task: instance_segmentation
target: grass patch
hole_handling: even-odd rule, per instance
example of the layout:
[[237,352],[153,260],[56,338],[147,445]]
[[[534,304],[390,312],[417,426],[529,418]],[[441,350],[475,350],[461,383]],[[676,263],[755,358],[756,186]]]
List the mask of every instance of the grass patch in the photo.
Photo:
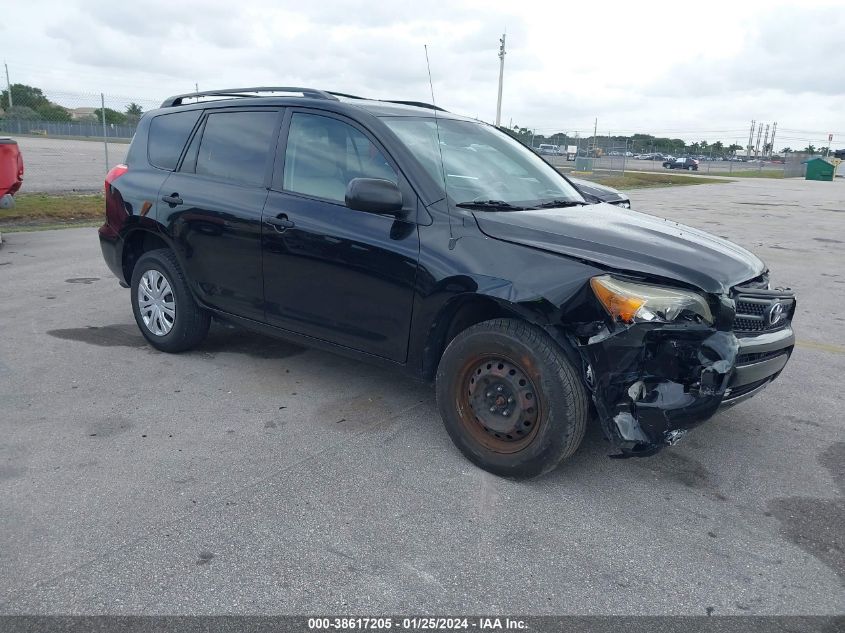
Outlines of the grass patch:
[[624,191],[632,189],[707,184],[723,183],[730,182],[730,180],[710,178],[700,176],[682,175],[665,172],[646,173],[642,172],[619,174],[594,172],[590,174],[577,174],[577,177],[615,188]]
[[785,177],[783,171],[777,170],[745,170],[741,171],[734,171],[730,172],[726,171],[715,172],[708,172],[715,176],[725,176],[733,178],[737,177],[744,178],[757,178],[778,179],[782,179]]
[[71,194],[56,195],[38,194],[20,194],[15,197],[15,208],[0,210],[0,229],[7,231],[14,230],[29,230],[37,228],[60,228],[66,226],[83,226],[101,223],[104,217],[104,196],[100,194],[87,195]]

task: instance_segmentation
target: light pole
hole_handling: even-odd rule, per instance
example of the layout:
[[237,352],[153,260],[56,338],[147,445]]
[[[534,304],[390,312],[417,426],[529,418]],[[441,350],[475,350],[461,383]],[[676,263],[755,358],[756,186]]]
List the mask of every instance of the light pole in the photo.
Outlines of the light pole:
[[8,93],[8,99],[9,109],[13,108],[13,102],[11,86],[9,77],[8,64],[4,62]]
[[506,53],[505,46],[506,34],[503,34],[500,40],[500,46],[498,56],[500,60],[497,106],[495,123],[496,127],[500,127],[501,111],[503,84],[503,77],[504,61]]

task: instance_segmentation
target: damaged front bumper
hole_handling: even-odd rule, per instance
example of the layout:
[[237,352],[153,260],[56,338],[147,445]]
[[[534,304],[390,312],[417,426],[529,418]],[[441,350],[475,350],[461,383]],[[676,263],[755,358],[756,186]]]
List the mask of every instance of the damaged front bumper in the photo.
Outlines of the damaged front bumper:
[[690,429],[707,420],[721,408],[735,404],[753,396],[774,380],[786,365],[794,345],[794,336],[790,323],[775,331],[752,334],[735,333],[723,324],[715,327],[693,324],[638,323],[605,330],[589,339],[580,349],[588,368],[588,381],[593,392],[593,398],[604,433],[622,456],[646,456],[676,442]]

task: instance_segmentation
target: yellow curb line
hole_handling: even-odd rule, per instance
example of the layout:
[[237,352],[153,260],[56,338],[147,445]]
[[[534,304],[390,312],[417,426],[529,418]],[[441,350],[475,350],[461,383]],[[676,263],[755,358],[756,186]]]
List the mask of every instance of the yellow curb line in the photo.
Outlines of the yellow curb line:
[[840,354],[845,354],[845,347],[833,344],[829,344],[810,341],[798,341],[795,345],[798,347]]

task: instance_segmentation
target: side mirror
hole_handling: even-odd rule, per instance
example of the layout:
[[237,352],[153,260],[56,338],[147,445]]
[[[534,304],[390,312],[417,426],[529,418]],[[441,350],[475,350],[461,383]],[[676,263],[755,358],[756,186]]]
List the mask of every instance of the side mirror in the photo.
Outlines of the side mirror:
[[348,184],[345,194],[345,205],[351,209],[381,214],[397,215],[401,212],[403,205],[402,195],[396,184],[388,180],[372,178],[354,178]]

